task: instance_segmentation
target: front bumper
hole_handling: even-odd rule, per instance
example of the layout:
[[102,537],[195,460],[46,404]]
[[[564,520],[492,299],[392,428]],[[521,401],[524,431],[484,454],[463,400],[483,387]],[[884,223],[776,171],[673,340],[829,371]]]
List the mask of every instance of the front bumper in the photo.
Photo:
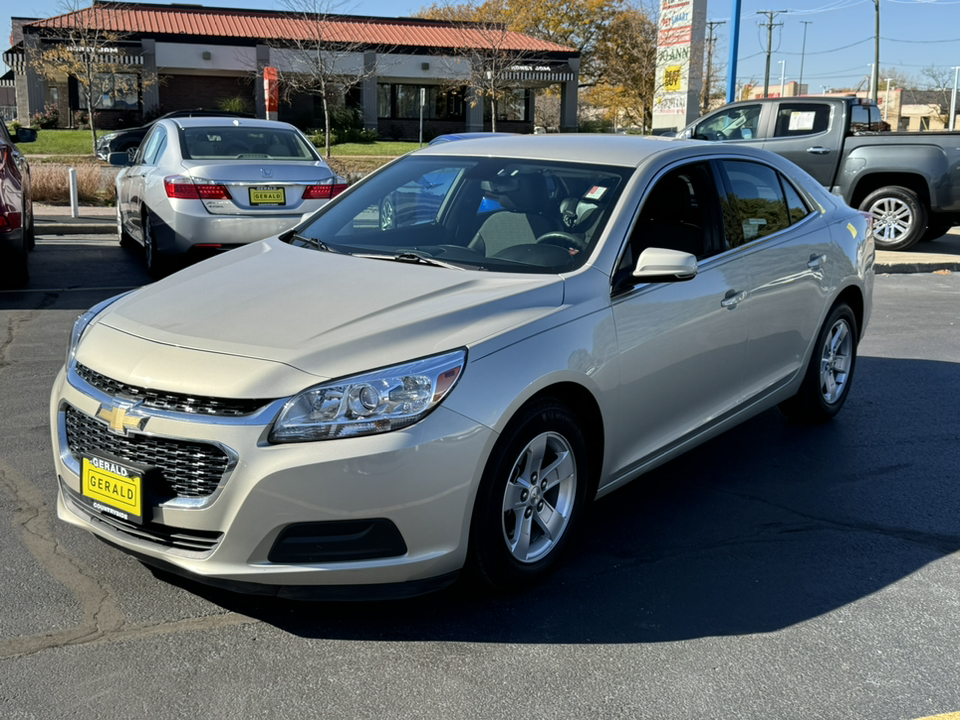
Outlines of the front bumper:
[[[421,422],[403,430],[373,436],[271,446],[266,440],[270,425],[284,399],[275,400],[249,417],[198,417],[189,413],[146,410],[144,428],[128,434],[137,442],[198,444],[221,449],[229,459],[217,485],[201,496],[169,498],[145,508],[143,526],[124,523],[94,509],[81,495],[80,458],[73,453],[68,435],[67,415],[105,433],[112,432],[95,415],[110,398],[71,369],[60,370],[51,397],[52,438],[58,479],[58,517],[86,529],[145,562],[200,581],[234,590],[301,597],[310,594],[341,596],[345,588],[363,587],[367,596],[407,595],[439,587],[455,578],[465,559],[471,510],[484,462],[494,439],[493,431],[441,406]],[[346,520],[349,528],[374,522],[394,527],[401,538],[401,553],[377,558],[274,563],[271,558],[291,556],[274,551],[285,530],[294,527],[337,527]],[[111,448],[111,456],[123,451],[124,442]]]

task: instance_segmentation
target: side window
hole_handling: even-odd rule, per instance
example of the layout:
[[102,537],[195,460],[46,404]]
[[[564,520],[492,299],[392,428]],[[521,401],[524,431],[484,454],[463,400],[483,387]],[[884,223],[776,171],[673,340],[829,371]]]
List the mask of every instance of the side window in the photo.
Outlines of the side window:
[[695,127],[693,134],[694,139],[714,141],[735,140],[748,140],[757,138],[761,106],[757,104],[755,105],[739,106],[713,115]]
[[781,176],[781,181],[785,195],[789,214],[789,220],[792,225],[808,215],[812,212],[812,211],[790,182]]
[[794,137],[815,134],[824,132],[829,128],[830,106],[826,104],[794,103],[781,103],[778,111],[774,133],[774,137]]
[[734,200],[736,206],[739,210],[744,242],[748,243],[768,236],[787,228],[790,224],[789,209],[780,182],[778,173],[770,167],[752,162],[727,160],[723,162]]
[[154,127],[147,137],[142,141],[137,154],[136,164],[154,164],[158,155],[161,143],[165,144],[166,132],[160,125]]
[[646,249],[652,247],[678,250],[703,258],[714,253],[713,243],[716,212],[715,207],[716,190],[710,166],[703,161],[674,169],[658,179],[647,195],[631,233],[628,250],[618,269],[633,269],[640,254]]

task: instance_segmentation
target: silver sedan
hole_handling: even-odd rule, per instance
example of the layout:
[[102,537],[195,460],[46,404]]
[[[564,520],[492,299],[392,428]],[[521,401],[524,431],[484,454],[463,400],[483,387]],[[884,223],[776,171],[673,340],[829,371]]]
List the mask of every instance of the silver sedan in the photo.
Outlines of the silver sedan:
[[299,223],[305,215],[315,211],[346,188],[346,182],[332,171],[301,132],[287,123],[252,119],[197,117],[164,119],[155,123],[133,156],[123,153],[110,153],[110,163],[127,166],[117,176],[117,226],[122,244],[143,244],[148,268],[155,278],[167,274],[170,257],[191,252],[209,254],[273,236]]
[[[857,350],[871,313],[874,246],[868,217],[846,206],[791,163],[765,150],[650,138],[546,135],[482,139],[438,145],[408,155],[366,178],[289,232],[206,261],[155,284],[103,302],[78,319],[50,406],[59,516],[145,561],[200,581],[242,591],[302,597],[403,596],[443,587],[465,568],[498,588],[520,588],[551,571],[580,531],[589,502],[757,414],[776,407],[799,421],[825,422],[838,412],[851,394]],[[413,211],[382,221],[382,199],[400,196]]]

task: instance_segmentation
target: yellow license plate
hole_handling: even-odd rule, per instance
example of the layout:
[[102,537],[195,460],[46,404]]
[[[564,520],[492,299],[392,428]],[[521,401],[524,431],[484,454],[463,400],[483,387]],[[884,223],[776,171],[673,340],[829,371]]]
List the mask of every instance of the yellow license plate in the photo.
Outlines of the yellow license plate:
[[250,205],[285,205],[285,189],[282,187],[260,187],[249,189]]
[[137,471],[114,462],[98,458],[83,457],[82,466],[82,494],[91,500],[96,510],[136,523],[142,523],[142,478]]

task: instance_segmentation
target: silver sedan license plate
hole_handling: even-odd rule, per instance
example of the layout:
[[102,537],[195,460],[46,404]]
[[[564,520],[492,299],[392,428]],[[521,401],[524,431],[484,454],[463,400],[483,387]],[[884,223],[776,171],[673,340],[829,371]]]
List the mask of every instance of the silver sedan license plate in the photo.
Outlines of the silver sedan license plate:
[[285,191],[283,187],[263,186],[249,188],[250,205],[285,205]]

